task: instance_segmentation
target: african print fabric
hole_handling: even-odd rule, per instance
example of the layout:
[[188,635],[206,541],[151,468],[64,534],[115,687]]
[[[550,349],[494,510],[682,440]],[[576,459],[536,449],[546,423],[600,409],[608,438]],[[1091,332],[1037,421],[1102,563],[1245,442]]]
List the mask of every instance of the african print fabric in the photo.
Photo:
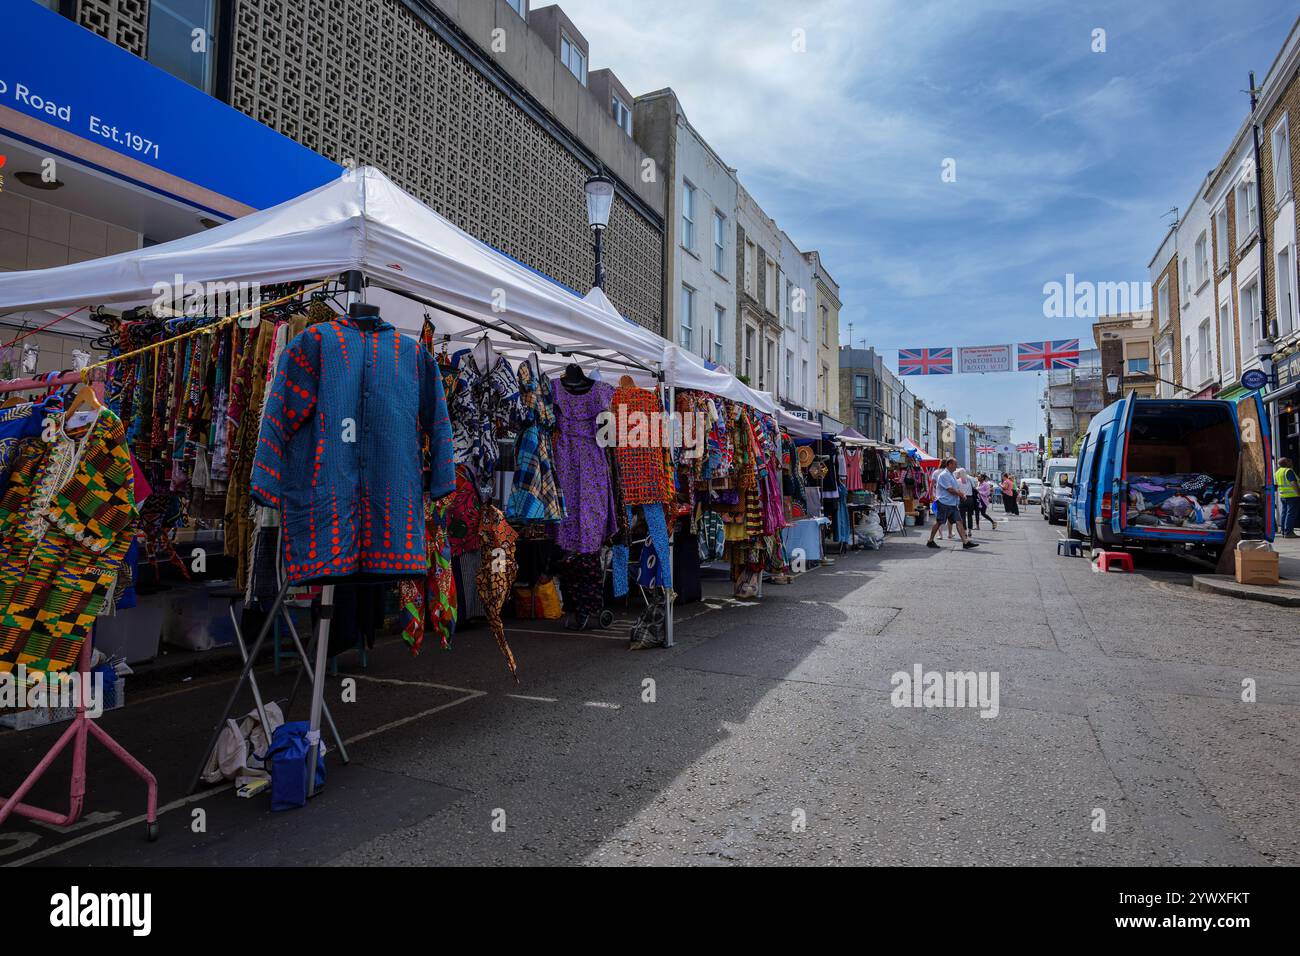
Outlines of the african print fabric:
[[457,597],[450,544],[447,529],[450,499],[445,497],[436,502],[429,502],[426,507],[426,542],[429,558],[429,570],[424,579],[404,579],[399,584],[402,616],[402,636],[414,654],[419,654],[426,634],[431,632],[437,635],[443,649],[449,648],[449,636],[454,632],[457,620]]
[[511,674],[518,681],[516,660],[505,638],[501,614],[501,609],[511,594],[518,569],[516,554],[517,533],[510,527],[501,511],[494,505],[488,504],[484,509],[480,527],[481,545],[480,551],[481,563],[476,575],[476,583],[489,625],[504,656]]
[[25,444],[18,455],[9,484],[0,498],[0,671],[11,671],[24,664],[29,674],[65,671],[75,666],[91,625],[103,608],[131,543],[136,513],[133,470],[121,420],[105,408],[88,431],[76,439],[65,433],[61,416],[54,441]]
[[[279,362],[267,401],[251,476],[251,498],[281,512],[286,576],[291,585],[358,575],[424,577],[428,570],[423,495],[439,498],[454,489],[451,436],[440,372],[430,352],[377,316],[345,317],[309,328],[290,342]],[[430,436],[431,476],[426,477],[420,450],[422,433]]]
[[608,410],[613,388],[606,383],[594,382],[586,393],[573,393],[556,381],[553,392],[558,422],[555,444],[557,471],[566,506],[566,515],[556,528],[556,543],[567,552],[588,553],[598,551],[606,539],[617,532],[618,525],[610,470],[605,450],[597,442],[598,421],[601,413]]
[[6,486],[20,447],[27,442],[40,439],[46,417],[62,408],[62,400],[56,396],[41,403],[24,403],[0,409],[0,491]]
[[519,395],[517,421],[520,431],[516,447],[516,473],[506,512],[509,520],[520,522],[559,522],[566,516],[565,500],[556,475],[553,445],[556,417],[549,379],[535,375],[531,363],[526,361],[520,364],[518,371]]
[[[562,593],[565,610],[581,616],[591,616],[599,613],[604,608],[603,575],[599,552],[568,554],[561,565]],[[628,574],[625,567],[622,573],[625,581]]]
[[[675,495],[667,449],[653,423],[658,422],[665,413],[656,392],[631,386],[620,386],[611,397],[611,409],[620,428],[627,422],[628,436],[620,436],[616,451],[624,505],[631,505],[673,502]],[[635,440],[637,423],[644,423],[644,440]]]
[[451,442],[455,464],[467,469],[481,498],[486,499],[492,496],[499,453],[496,436],[510,425],[518,392],[518,383],[504,355],[498,355],[489,370],[479,368],[473,349],[457,353],[456,382],[448,402],[448,413],[452,423]]

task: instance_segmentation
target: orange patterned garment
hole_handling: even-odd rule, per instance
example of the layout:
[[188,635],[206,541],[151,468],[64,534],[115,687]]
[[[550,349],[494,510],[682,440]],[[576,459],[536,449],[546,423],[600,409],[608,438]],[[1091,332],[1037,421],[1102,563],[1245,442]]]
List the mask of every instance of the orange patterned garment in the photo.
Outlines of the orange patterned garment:
[[610,405],[617,431],[616,455],[624,506],[674,502],[675,494],[669,460],[669,450],[660,424],[667,415],[655,392],[628,385],[620,385],[614,392]]

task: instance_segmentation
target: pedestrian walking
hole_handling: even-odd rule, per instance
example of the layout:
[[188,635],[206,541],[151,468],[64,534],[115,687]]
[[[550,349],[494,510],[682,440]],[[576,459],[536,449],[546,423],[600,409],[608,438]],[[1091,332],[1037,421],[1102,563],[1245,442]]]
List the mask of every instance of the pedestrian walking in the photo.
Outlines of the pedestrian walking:
[[1300,516],[1300,480],[1290,458],[1282,457],[1278,462],[1274,477],[1280,508],[1280,529],[1283,536],[1289,538],[1297,537],[1296,529]]
[[988,510],[994,487],[987,474],[980,474],[977,481],[975,501],[977,510],[976,515],[976,528],[980,527],[979,519],[981,515],[990,522],[992,531],[997,529],[997,521],[992,518]]
[[960,518],[961,484],[953,473],[956,467],[956,459],[945,459],[938,474],[936,483],[938,518],[926,546],[930,548],[940,548],[934,539],[945,524],[955,524],[964,550],[978,547],[977,543],[969,539]]
[[954,477],[959,481],[962,497],[959,507],[961,519],[968,534],[974,530],[977,517],[976,494],[975,485],[965,468],[957,468],[954,473]]
[[1015,483],[1009,473],[1003,473],[1001,483],[1001,487],[1003,498],[1004,512],[1009,515],[1019,515]]

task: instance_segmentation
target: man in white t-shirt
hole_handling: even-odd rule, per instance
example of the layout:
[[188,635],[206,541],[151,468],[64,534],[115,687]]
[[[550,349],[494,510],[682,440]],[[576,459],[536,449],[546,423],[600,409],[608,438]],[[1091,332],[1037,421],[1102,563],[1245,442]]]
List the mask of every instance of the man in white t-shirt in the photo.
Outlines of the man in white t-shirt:
[[944,459],[935,483],[937,493],[937,517],[926,546],[930,548],[939,548],[934,539],[942,527],[950,521],[956,525],[964,549],[977,548],[979,543],[969,540],[960,513],[960,503],[965,492],[961,482],[953,475],[957,464],[955,459]]

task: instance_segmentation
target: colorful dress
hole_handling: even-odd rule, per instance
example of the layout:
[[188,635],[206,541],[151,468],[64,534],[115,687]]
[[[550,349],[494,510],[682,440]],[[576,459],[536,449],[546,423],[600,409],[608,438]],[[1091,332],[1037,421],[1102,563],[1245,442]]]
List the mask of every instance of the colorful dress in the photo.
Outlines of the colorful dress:
[[134,472],[120,418],[104,408],[89,429],[76,439],[65,432],[61,413],[53,442],[31,442],[20,448],[10,481],[0,500],[0,671],[10,672],[25,664],[30,677],[39,672],[61,672],[75,667],[88,631],[103,607],[130,545],[136,515]]
[[556,380],[553,389],[558,426],[555,441],[557,474],[566,505],[566,516],[556,527],[556,544],[570,553],[588,553],[598,551],[606,539],[616,533],[618,527],[608,462],[605,451],[597,441],[600,413],[608,411],[614,389],[606,383],[596,381],[586,393],[574,394]]
[[508,520],[522,522],[559,522],[566,516],[565,500],[556,476],[553,446],[556,417],[550,382],[546,377],[536,375],[530,362],[526,361],[520,364],[518,372],[519,398],[517,409],[517,422],[520,432],[516,448],[517,469],[506,513]]

